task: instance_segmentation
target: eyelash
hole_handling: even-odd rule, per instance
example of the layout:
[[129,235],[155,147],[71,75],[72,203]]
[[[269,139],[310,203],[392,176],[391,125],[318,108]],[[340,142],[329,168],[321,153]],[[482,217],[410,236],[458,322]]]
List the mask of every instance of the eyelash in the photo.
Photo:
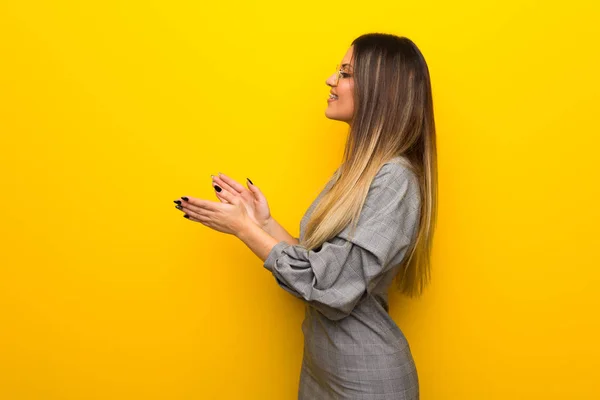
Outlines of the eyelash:
[[342,72],[339,74],[343,77],[349,77],[350,75],[350,74],[343,72]]

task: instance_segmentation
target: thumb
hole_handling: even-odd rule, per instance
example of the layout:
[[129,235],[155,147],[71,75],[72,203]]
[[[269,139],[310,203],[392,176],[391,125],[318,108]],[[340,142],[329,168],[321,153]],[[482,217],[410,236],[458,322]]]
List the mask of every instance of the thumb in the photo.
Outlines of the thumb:
[[258,187],[256,187],[247,177],[247,183],[246,181],[249,190],[252,192],[255,198],[255,199],[259,200],[264,197],[262,193]]

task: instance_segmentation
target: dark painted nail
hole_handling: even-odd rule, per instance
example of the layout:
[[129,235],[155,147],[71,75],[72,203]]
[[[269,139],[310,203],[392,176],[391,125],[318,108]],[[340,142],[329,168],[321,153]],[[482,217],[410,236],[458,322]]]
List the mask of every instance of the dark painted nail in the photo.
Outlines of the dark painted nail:
[[253,185],[253,182],[248,178],[246,179],[250,182],[249,183]]
[[183,200],[188,201],[189,199],[190,198],[183,196],[185,197],[182,197]]
[[185,214],[184,215],[184,216],[182,217],[187,218],[189,219],[189,215]]
[[221,192],[222,189],[217,185],[214,186],[214,187],[217,192]]
[[174,207],[180,210],[183,210],[183,207],[180,205],[177,205]]
[[173,202],[179,205],[181,205],[181,201],[180,200],[176,200]]

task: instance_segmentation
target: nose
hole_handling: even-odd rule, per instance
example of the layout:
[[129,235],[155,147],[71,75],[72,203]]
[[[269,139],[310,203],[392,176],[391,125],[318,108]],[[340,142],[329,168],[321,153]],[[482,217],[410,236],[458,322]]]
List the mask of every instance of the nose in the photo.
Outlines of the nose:
[[336,86],[336,73],[334,73],[325,81],[326,85],[331,86]]

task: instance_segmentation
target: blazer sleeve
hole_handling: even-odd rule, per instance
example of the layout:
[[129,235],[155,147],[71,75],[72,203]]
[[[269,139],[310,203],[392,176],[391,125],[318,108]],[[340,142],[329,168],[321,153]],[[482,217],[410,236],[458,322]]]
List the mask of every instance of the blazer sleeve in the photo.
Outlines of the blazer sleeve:
[[284,241],[278,242],[270,251],[263,266],[273,274],[279,286],[289,293],[307,302],[331,320],[339,320],[349,315],[365,293],[369,293],[388,269],[400,263],[411,243],[419,223],[419,191],[417,178],[406,167],[390,163],[382,166],[371,183],[353,238],[349,236],[351,228],[350,224],[335,237],[323,243],[319,249],[308,250],[301,245],[291,245]]

